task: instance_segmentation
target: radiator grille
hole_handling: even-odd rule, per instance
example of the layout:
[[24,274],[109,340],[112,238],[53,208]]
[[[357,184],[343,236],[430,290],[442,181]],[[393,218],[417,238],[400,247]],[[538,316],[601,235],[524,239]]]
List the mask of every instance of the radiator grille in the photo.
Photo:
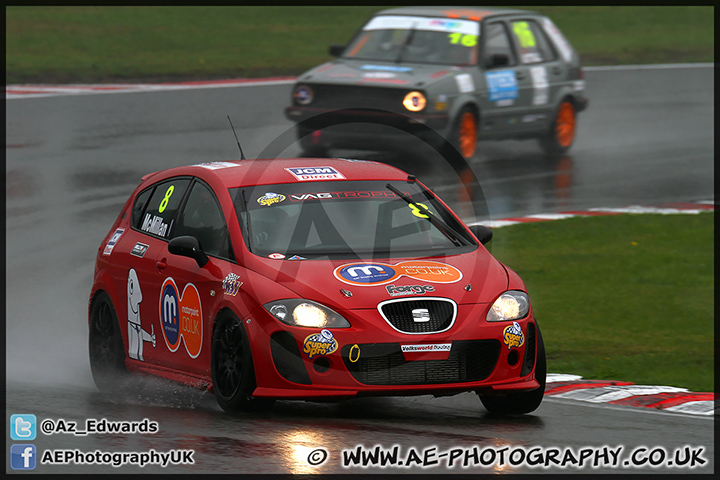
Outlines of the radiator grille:
[[[435,333],[445,331],[451,327],[457,314],[457,305],[449,299],[398,299],[382,302],[378,307],[381,314],[386,321],[397,330],[403,333]],[[426,311],[429,316],[429,321],[416,321],[413,311],[420,312]]]
[[378,344],[346,345],[341,352],[345,365],[356,380],[367,385],[418,385],[475,382],[488,378],[494,369],[500,353],[500,342],[494,339],[486,340],[454,341],[447,360],[422,360],[406,361],[398,343]]

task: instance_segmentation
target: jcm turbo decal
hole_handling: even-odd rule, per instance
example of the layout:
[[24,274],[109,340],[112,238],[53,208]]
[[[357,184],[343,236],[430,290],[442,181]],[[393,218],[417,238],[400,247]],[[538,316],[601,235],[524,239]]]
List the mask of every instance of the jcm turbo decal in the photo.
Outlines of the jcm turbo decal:
[[338,344],[330,330],[324,329],[319,333],[312,334],[305,338],[303,348],[303,352],[308,355],[308,358],[311,359],[316,356],[323,356],[328,355],[337,350]]
[[389,285],[385,287],[387,291],[391,296],[410,295],[422,295],[428,292],[434,292],[435,288],[430,285],[413,285],[401,286]]
[[456,268],[450,265],[432,261],[414,260],[391,265],[380,263],[366,263],[360,262],[342,265],[336,268],[333,273],[338,280],[351,285],[369,286],[390,283],[403,276],[407,276],[416,280],[438,283],[453,283],[462,279],[462,273]]
[[104,248],[103,255],[110,255],[115,245],[122,235],[125,229],[116,229],[112,236]]
[[183,338],[186,350],[190,357],[196,358],[201,351],[203,335],[202,308],[198,291],[196,287],[190,283],[186,285],[181,295],[178,294],[178,289],[173,278],[168,277],[162,285],[159,305],[165,343],[171,352],[176,352]]
[[257,203],[264,206],[269,206],[283,201],[287,198],[284,195],[276,193],[271,192],[267,192],[261,197],[257,199]]
[[226,295],[232,296],[236,296],[239,291],[240,286],[242,286],[243,282],[239,281],[239,276],[233,273],[229,273],[225,278],[222,283],[223,290]]
[[513,324],[506,327],[503,331],[503,342],[508,348],[508,350],[514,347],[518,348],[522,346],[525,340],[522,331],[521,327],[518,322],[513,322]]
[[293,168],[287,168],[285,169],[293,175],[297,180],[302,181],[324,180],[339,179],[345,179],[344,175],[340,173],[332,167],[297,167]]

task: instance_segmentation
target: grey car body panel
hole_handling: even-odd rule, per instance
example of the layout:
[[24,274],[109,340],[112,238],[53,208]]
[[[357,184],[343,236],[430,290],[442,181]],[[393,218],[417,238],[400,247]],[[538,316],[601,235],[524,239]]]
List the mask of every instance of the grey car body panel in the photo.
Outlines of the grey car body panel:
[[[494,8],[444,7],[402,7],[380,11],[369,20],[382,16],[402,16],[473,20],[479,23],[479,41],[476,65],[453,66],[445,64],[376,61],[341,57],[314,68],[299,77],[296,86],[305,85],[318,91],[316,105],[292,105],[286,109],[287,118],[297,121],[307,119],[315,114],[335,109],[368,107],[367,97],[380,89],[394,90],[396,94],[392,101],[379,107],[390,112],[397,112],[427,123],[446,139],[451,139],[459,112],[468,104],[478,115],[478,138],[484,139],[522,138],[537,137],[547,133],[553,121],[559,103],[566,97],[570,98],[577,112],[583,110],[586,106],[579,56],[548,17],[532,11]],[[554,59],[531,63],[521,62],[519,33],[513,34],[513,21],[534,22],[542,33],[546,47]],[[484,34],[491,23],[503,23],[517,63],[488,68],[484,56],[486,48]],[[420,112],[406,111],[397,99],[414,90],[422,92],[427,100],[427,106]],[[498,100],[498,92],[489,87],[490,76],[495,81],[514,78],[517,86],[512,93],[515,97]],[[322,97],[333,86],[345,86],[349,92],[332,99]],[[348,45],[352,44],[364,31],[361,27]],[[434,108],[440,102],[447,106],[442,111]],[[368,89],[363,93],[358,89]]]

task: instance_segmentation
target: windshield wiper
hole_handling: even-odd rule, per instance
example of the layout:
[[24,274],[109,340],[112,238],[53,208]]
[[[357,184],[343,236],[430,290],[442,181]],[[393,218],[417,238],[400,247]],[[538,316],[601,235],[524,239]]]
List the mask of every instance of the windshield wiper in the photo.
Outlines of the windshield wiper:
[[[451,241],[456,246],[463,246],[467,244],[461,240],[461,236],[444,222],[433,214],[425,207],[423,212],[427,212],[418,218],[425,218]],[[411,206],[412,205],[420,211],[420,207],[413,201],[411,197],[407,195],[389,183],[385,186]]]
[[406,48],[411,43],[416,31],[416,27],[417,21],[412,26],[400,49],[399,53],[395,61],[396,64],[399,64]]

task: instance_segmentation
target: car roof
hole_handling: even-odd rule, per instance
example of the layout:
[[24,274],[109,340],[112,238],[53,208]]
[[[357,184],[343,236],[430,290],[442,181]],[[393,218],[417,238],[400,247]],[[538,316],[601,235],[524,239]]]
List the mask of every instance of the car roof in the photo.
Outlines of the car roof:
[[[408,174],[400,169],[386,164],[364,160],[327,158],[288,158],[284,159],[249,159],[230,161],[199,163],[191,166],[177,167],[147,175],[143,177],[144,182],[150,182],[174,176],[183,176],[192,175],[208,180],[213,177],[215,181],[222,183],[225,187],[230,188],[259,185],[279,184],[300,182],[289,169],[303,168],[307,169],[328,167],[342,176],[336,180],[358,181],[369,180],[394,181],[403,181],[408,179]],[[305,180],[309,183],[315,180]],[[327,179],[332,181],[337,179]]]
[[538,12],[526,10],[521,10],[490,7],[486,8],[482,7],[465,7],[423,6],[421,7],[402,7],[383,10],[376,13],[375,15],[401,15],[441,17],[463,19],[467,19],[479,21],[486,17],[517,14],[529,14],[538,15]]

